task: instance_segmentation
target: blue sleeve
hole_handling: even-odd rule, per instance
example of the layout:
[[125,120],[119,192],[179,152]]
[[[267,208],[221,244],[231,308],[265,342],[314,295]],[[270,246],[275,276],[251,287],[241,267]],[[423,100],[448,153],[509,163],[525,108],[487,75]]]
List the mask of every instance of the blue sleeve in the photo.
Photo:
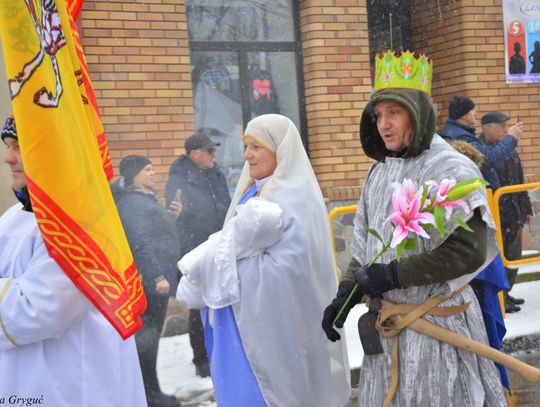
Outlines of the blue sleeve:
[[511,136],[507,135],[502,140],[497,143],[493,145],[489,146],[479,141],[473,142],[474,146],[483,154],[488,164],[493,165],[502,161],[513,151],[514,151],[517,145],[517,139]]

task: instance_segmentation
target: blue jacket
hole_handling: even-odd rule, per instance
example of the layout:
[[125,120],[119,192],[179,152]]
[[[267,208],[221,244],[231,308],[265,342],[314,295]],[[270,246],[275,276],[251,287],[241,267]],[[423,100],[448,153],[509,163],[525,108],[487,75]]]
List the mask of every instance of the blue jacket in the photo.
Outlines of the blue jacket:
[[509,135],[505,136],[502,140],[495,144],[491,145],[487,145],[483,143],[476,137],[474,128],[463,125],[455,120],[448,118],[444,126],[441,136],[449,141],[456,140],[462,140],[471,144],[479,150],[485,156],[485,162],[481,169],[483,176],[490,183],[489,187],[494,190],[498,189],[501,185],[499,178],[495,169],[495,165],[505,160],[508,155],[515,150],[517,143],[517,139]]
[[207,240],[210,235],[222,229],[224,220],[231,201],[224,174],[220,170],[217,165],[210,169],[204,170],[197,167],[188,155],[182,155],[172,163],[169,173],[170,178],[167,183],[165,195],[167,208],[175,196],[177,189],[182,191],[181,199],[183,208],[176,222],[180,238],[180,244],[182,251],[182,256]]

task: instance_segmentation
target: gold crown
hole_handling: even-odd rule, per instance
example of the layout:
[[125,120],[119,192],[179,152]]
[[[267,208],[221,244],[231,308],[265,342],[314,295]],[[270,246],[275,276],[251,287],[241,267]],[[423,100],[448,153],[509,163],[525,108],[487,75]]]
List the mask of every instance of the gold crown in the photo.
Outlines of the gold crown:
[[382,57],[376,56],[375,68],[375,79],[374,88],[376,91],[389,88],[405,88],[418,90],[431,95],[432,61],[429,61],[427,56],[422,54],[416,59],[413,53],[409,51],[402,52],[400,57],[396,57],[395,51],[387,51]]

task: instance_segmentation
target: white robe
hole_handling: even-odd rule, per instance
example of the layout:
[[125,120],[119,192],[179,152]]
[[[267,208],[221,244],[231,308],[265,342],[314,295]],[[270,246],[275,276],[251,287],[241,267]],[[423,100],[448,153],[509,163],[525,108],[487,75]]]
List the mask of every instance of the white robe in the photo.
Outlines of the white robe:
[[[229,210],[225,228],[182,259],[179,266],[184,275],[178,289],[177,298],[194,305],[218,308],[231,304],[244,350],[268,407],[337,407],[347,404],[350,391],[350,375],[344,339],[335,343],[328,341],[321,327],[321,320],[324,308],[332,299],[337,289],[337,280],[326,207],[316,179],[296,128],[289,119],[278,115],[263,115],[252,120],[245,132],[276,152],[277,168],[259,192],[260,202],[254,197],[242,206],[237,206],[241,196],[250,184],[249,165],[245,165]],[[224,259],[229,259],[230,266],[225,268]],[[275,205],[272,211],[264,203]]]
[[124,341],[100,313],[73,284],[57,264],[48,254],[33,213],[23,211],[21,204],[16,204],[0,217],[0,405],[16,404],[21,405],[22,399],[35,399],[34,405],[57,407],[99,407],[116,406],[134,407],[147,406],[135,343],[132,337]]

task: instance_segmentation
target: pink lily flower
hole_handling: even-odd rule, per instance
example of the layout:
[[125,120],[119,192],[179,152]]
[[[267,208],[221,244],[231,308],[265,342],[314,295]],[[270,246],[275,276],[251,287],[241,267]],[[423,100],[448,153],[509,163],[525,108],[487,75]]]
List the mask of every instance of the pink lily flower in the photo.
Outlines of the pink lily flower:
[[433,214],[426,212],[421,212],[420,207],[422,195],[422,191],[415,192],[414,185],[411,180],[405,179],[402,185],[395,185],[395,189],[392,198],[392,204],[394,211],[386,220],[385,223],[389,221],[394,223],[395,227],[390,247],[394,248],[407,238],[409,232],[415,233],[429,240],[429,236],[420,224],[430,224],[435,225],[435,220]]
[[449,192],[456,184],[455,180],[444,179],[439,183],[433,182],[433,187],[434,185],[436,191],[436,195],[432,206],[442,206],[445,210],[445,217],[447,221],[451,216],[454,209],[459,208],[463,208],[467,214],[469,212],[469,208],[465,201],[460,199],[453,201],[446,201]]
[[407,204],[413,200],[416,193],[416,189],[415,185],[412,180],[411,180],[407,178],[401,183],[395,182],[393,184],[394,191],[393,196],[397,192],[403,196],[406,200]]
[[459,208],[457,207],[464,209],[465,213],[469,213],[470,211],[469,207],[464,200],[457,200],[455,201],[447,202],[443,202],[438,205],[442,206],[445,210],[445,218],[446,220],[450,219],[451,216],[454,209]]

